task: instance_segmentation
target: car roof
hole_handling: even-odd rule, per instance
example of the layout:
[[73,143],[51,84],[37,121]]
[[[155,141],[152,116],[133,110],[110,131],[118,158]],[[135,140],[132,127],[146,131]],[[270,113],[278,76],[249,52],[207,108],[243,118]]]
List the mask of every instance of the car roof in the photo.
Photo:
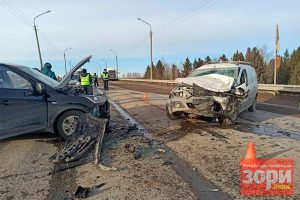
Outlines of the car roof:
[[0,65],[8,66],[9,67],[22,68],[28,68],[28,67],[21,65],[16,64],[4,63],[0,63]]
[[196,69],[197,70],[206,69],[221,68],[237,68],[241,67],[248,68],[253,68],[252,66],[247,64],[231,63],[212,63],[214,64],[210,64],[204,65]]

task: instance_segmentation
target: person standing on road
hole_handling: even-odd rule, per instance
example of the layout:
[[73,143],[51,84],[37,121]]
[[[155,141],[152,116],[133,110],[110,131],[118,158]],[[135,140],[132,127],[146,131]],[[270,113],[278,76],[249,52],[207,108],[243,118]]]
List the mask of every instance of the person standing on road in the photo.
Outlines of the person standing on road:
[[109,80],[109,72],[108,74],[107,69],[104,69],[103,73],[102,74],[102,78],[104,86],[104,90],[107,91],[109,90],[108,82]]
[[91,94],[91,89],[92,77],[89,73],[88,74],[86,69],[85,69],[83,69],[80,78],[81,85],[84,92],[84,93],[89,94]]
[[94,73],[93,78],[94,83],[94,87],[95,87],[99,86],[98,81],[98,77],[96,73]]
[[55,80],[57,80],[57,78],[54,72],[51,70],[52,66],[51,64],[47,62],[48,63],[45,63],[41,70],[41,74],[42,73],[47,76]]

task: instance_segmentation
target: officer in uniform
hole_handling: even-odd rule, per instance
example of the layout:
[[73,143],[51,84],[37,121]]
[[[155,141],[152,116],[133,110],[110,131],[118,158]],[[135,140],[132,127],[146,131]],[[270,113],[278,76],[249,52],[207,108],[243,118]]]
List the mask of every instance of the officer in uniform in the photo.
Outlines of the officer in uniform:
[[96,73],[94,73],[93,77],[94,87],[100,86],[98,84],[98,77]]
[[104,69],[103,73],[102,74],[102,78],[104,86],[104,90],[107,91],[109,90],[108,82],[109,80],[109,72],[108,74],[107,69]]
[[89,73],[88,74],[86,69],[83,69],[82,72],[80,79],[81,85],[84,92],[84,93],[89,94],[91,94],[92,88],[91,90],[92,77]]

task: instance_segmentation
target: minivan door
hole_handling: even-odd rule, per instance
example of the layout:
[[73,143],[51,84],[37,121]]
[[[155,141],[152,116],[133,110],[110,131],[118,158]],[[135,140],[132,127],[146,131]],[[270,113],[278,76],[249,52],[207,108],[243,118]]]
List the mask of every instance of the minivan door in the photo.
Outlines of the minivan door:
[[[242,69],[242,70],[239,80],[239,85],[241,85],[245,83],[247,87],[247,90],[249,90],[248,86],[249,86],[247,73],[245,69]],[[251,104],[250,104],[251,102],[249,100],[249,93],[248,96],[243,100],[242,101],[239,108],[239,112],[241,112],[247,109]],[[247,91],[246,91],[244,92],[249,92]]]
[[21,76],[7,67],[0,65],[0,139],[22,134],[41,130],[46,129],[47,125],[47,105],[45,100],[43,96],[35,92],[34,84],[29,80]]

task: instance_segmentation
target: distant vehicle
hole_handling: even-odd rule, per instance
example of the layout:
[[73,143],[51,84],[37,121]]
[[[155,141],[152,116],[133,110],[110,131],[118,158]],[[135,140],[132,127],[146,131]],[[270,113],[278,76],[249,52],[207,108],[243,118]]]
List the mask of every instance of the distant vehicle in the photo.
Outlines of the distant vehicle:
[[75,72],[72,76],[71,79],[68,83],[68,85],[73,87],[75,88],[79,88],[77,89],[81,88],[81,84],[79,80],[80,78],[81,71],[79,71]]
[[258,92],[257,76],[254,68],[249,63],[243,62],[223,62],[219,63],[216,63],[205,65],[195,70],[186,78],[182,78],[176,79],[180,84],[171,91],[166,106],[167,114],[170,119],[178,119],[184,114],[192,116],[202,116],[211,117],[224,124],[229,125],[235,121],[238,114],[246,110],[253,111],[256,109],[256,103]]
[[59,82],[56,81],[31,68],[23,66],[6,64],[0,63],[0,108],[1,112],[0,117],[0,139],[6,138],[31,132],[43,131],[58,132],[60,136],[66,139],[70,138],[74,134],[79,117],[83,113],[90,113],[99,118],[110,118],[110,105],[106,96],[102,94],[96,96],[92,95],[86,95],[80,92],[81,90],[66,85],[71,79],[72,75],[82,66],[91,59],[92,56],[88,56],[80,62]]
[[113,68],[107,68],[107,70],[109,74],[109,80],[115,81],[113,80],[118,80],[117,77],[117,73],[115,69]]

